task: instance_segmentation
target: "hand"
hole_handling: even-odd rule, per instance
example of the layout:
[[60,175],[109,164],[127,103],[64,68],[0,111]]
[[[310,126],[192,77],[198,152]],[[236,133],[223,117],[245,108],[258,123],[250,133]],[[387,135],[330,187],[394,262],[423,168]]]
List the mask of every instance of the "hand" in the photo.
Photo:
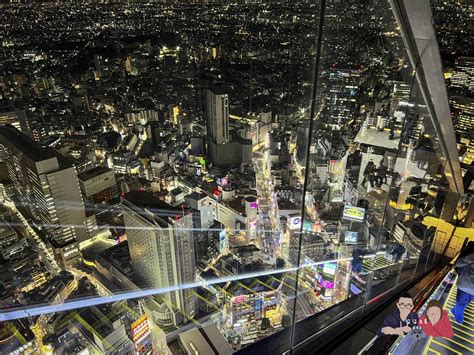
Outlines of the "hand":
[[404,327],[398,329],[401,329],[405,334],[410,332],[411,330],[412,329],[408,326],[404,326]]
[[405,334],[403,330],[403,328],[396,328],[394,332],[394,334],[400,336],[404,336]]

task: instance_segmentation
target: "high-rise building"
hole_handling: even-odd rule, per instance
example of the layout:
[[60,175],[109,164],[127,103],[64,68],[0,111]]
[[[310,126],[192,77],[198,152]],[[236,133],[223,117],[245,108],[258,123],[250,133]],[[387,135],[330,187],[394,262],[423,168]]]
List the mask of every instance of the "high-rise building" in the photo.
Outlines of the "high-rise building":
[[460,88],[469,91],[474,91],[474,57],[468,57],[462,56],[464,57],[460,57],[456,60],[451,80],[451,87]]
[[[151,288],[162,289],[172,286],[185,285],[195,280],[195,257],[193,235],[193,213],[179,206],[174,208],[156,197],[151,193],[143,191],[130,191],[122,197],[123,218],[126,230],[132,266],[139,274],[143,281]],[[195,315],[195,301],[192,288],[180,288],[162,295],[166,304],[174,310],[177,309],[191,317]]]
[[4,112],[0,112],[0,124],[3,125],[9,124],[21,131],[27,133],[30,131],[28,126],[28,122],[26,114],[27,113],[23,110],[15,110],[17,111]]
[[352,119],[357,112],[357,97],[359,89],[360,74],[358,70],[335,69],[325,72],[323,77],[328,88],[325,99],[325,106],[323,114],[324,121],[332,130],[338,130],[351,119]]
[[[406,108],[409,104],[411,88],[411,86],[400,81],[394,81],[393,83],[389,108],[389,115],[391,119],[396,119],[400,122],[404,115]],[[401,127],[401,124],[398,125]]]
[[229,99],[227,94],[221,93],[216,93],[217,91],[206,90],[206,109],[207,131],[208,137],[211,138],[214,143],[219,144],[224,144],[229,143]]
[[251,162],[252,156],[252,141],[249,139],[243,139],[243,138],[231,140],[229,128],[229,99],[228,95],[217,90],[206,90],[206,106],[207,138],[207,155],[210,161],[215,165],[221,167],[234,165],[236,166],[242,163],[247,164]]
[[474,57],[460,57],[456,60],[451,79],[450,96],[449,100],[451,105],[451,111],[453,115],[455,129],[458,136],[458,138],[465,138],[472,139],[474,136],[474,99],[471,97],[474,92]]
[[151,121],[147,123],[146,128],[147,139],[149,139],[153,148],[157,148],[158,147],[162,140],[161,134],[160,123],[157,121]]
[[32,218],[39,229],[44,233],[58,255],[61,263],[66,264],[79,255],[72,246],[87,239],[88,235],[85,228],[85,211],[75,167],[65,158],[58,154],[51,148],[43,148],[27,136],[11,126],[1,126],[0,131],[0,146],[5,163],[16,194],[14,199],[20,209],[27,212]]
[[454,125],[456,132],[459,137],[464,138],[474,139],[474,98],[465,96],[450,96],[451,111],[455,118]]

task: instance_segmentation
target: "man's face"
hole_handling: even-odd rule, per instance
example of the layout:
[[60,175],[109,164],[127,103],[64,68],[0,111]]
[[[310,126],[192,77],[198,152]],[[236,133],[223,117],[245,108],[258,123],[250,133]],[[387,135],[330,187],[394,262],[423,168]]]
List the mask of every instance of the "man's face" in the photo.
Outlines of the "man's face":
[[411,298],[407,298],[401,297],[398,302],[397,305],[398,308],[401,314],[406,314],[410,313],[413,307],[413,301]]
[[435,306],[431,307],[427,310],[427,316],[431,324],[434,325],[440,320],[441,316],[441,310],[439,307]]

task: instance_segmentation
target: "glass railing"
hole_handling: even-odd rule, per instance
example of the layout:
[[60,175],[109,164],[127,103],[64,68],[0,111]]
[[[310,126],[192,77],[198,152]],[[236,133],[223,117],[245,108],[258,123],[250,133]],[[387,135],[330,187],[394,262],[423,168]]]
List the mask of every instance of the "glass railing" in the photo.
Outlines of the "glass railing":
[[[255,346],[267,340],[272,353],[282,353],[307,343],[316,332],[333,326],[350,314],[362,314],[367,305],[439,264],[440,253],[431,248],[436,229],[423,223],[426,217],[449,219],[458,197],[449,162],[445,142],[456,139],[441,136],[417,70],[421,64],[409,56],[389,1],[299,1],[145,1],[14,3],[1,7],[2,44],[0,90],[1,204],[0,352],[91,353],[224,354],[255,351]],[[304,325],[316,320],[320,329]]]

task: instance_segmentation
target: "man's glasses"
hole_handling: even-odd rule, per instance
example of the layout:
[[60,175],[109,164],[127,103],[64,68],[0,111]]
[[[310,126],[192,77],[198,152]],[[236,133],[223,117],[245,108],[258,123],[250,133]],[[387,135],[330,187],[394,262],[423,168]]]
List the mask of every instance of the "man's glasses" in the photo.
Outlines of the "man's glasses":
[[409,304],[399,303],[397,304],[401,307],[399,308],[411,309],[413,306],[413,304]]

